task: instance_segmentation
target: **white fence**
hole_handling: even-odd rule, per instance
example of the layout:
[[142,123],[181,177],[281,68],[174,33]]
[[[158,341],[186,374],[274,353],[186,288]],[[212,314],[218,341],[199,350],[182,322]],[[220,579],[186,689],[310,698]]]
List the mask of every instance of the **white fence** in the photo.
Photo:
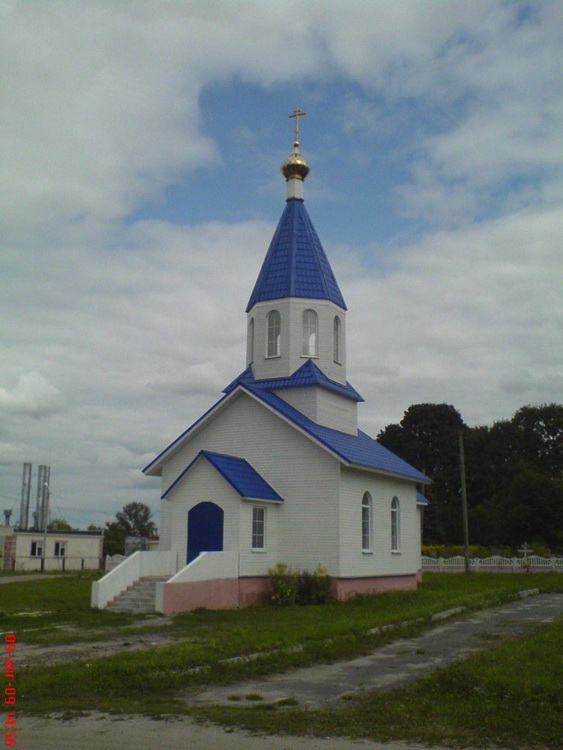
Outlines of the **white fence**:
[[[563,557],[555,557],[547,558],[531,555],[523,558],[495,556],[484,558],[470,558],[470,571],[481,572],[485,571],[500,572],[563,572]],[[449,558],[435,558],[422,555],[422,571],[457,572],[465,569],[465,557],[461,555]]]

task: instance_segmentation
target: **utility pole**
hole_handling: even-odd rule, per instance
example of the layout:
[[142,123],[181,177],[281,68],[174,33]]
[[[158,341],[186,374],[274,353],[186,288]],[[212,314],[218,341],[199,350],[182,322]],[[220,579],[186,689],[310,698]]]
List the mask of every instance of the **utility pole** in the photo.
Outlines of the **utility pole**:
[[463,524],[464,546],[465,568],[466,573],[470,573],[469,546],[468,513],[467,502],[466,477],[465,462],[464,446],[463,431],[460,429],[459,436],[460,470],[461,476],[461,490],[462,504]]
[[41,572],[45,572],[46,562],[46,553],[48,529],[49,505],[49,496],[50,494],[48,482],[45,482],[44,487],[43,520],[44,533],[43,534],[43,543],[41,565]]

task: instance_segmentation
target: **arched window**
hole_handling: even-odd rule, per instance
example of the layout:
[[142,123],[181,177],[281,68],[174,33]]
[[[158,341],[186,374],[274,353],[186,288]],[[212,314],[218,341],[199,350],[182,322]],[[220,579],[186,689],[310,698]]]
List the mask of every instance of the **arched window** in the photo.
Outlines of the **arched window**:
[[391,504],[391,547],[393,552],[397,552],[400,551],[400,506],[398,498],[394,497]]
[[342,344],[341,339],[341,321],[339,317],[335,316],[334,320],[333,331],[333,339],[334,349],[333,358],[336,363],[341,363],[341,358],[342,354],[341,349]]
[[365,492],[362,499],[361,531],[362,545],[362,551],[372,551],[372,500],[369,493]]
[[249,356],[248,364],[252,364],[254,360],[254,335],[255,325],[254,318],[251,318],[249,322],[249,329],[248,336],[249,340],[248,343],[249,349],[248,358]]
[[316,312],[310,309],[303,311],[303,327],[302,350],[302,355],[314,357],[318,356],[318,318]]
[[277,310],[273,310],[268,314],[267,321],[267,357],[273,357],[280,356],[281,321],[279,312]]

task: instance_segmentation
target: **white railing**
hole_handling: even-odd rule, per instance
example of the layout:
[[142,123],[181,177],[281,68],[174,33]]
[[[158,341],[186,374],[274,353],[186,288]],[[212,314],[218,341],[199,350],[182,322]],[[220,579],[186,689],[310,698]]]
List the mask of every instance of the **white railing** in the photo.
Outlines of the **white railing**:
[[148,552],[137,552],[130,556],[92,585],[91,604],[93,608],[105,608],[114,598],[143,577],[160,576],[174,576],[177,570],[177,553],[168,551],[152,551]]
[[[497,572],[501,571],[516,572],[538,572],[542,571],[549,572],[563,572],[563,557],[554,557],[546,558],[534,555],[530,555],[526,557],[515,557],[509,558],[496,555],[486,558],[471,558],[469,562],[471,571],[492,571]],[[422,555],[422,570],[443,572],[448,571],[457,571],[465,569],[465,557],[460,555],[449,558],[435,558]]]

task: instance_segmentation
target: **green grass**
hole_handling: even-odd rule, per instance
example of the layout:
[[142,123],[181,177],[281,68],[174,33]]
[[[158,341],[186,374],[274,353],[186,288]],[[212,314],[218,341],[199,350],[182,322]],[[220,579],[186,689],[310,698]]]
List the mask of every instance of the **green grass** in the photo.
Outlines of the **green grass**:
[[[489,606],[524,588],[539,587],[544,591],[562,588],[563,574],[516,575],[502,574],[425,574],[425,582],[417,592],[392,592],[376,597],[361,597],[344,605],[334,604],[321,607],[256,607],[238,611],[191,613],[155,621],[154,617],[142,616],[90,609],[91,583],[98,575],[86,572],[78,575],[67,574],[55,577],[0,585],[0,631],[16,630],[29,643],[72,643],[78,640],[101,640],[115,633],[117,628],[123,633],[167,631],[171,636],[181,637],[195,628],[198,632],[222,630],[230,639],[232,631],[248,634],[250,651],[290,646],[305,639],[316,641],[337,636],[347,636],[379,625],[429,617],[433,612],[458,606],[476,607]],[[87,629],[86,635],[77,635],[73,628]],[[151,619],[152,625],[142,625],[145,619]],[[52,628],[60,628],[55,635]]]
[[279,710],[277,705],[263,704],[259,707],[215,707],[196,710],[196,716],[228,725],[258,731],[321,736],[344,736],[382,741],[401,740],[458,747],[498,745],[515,749],[560,750],[563,736],[563,618],[554,624],[539,628],[527,638],[507,641],[492,651],[485,652],[437,671],[408,688],[385,693],[372,693],[349,702],[342,710]]
[[[563,576],[559,574],[518,575],[486,574],[468,575],[430,574],[417,592],[391,592],[379,596],[359,598],[348,603],[322,606],[277,608],[268,606],[221,612],[200,612],[162,619],[165,625],[140,626],[144,632],[163,628],[178,639],[175,644],[68,664],[19,670],[18,680],[21,710],[38,713],[51,711],[96,709],[101,711],[155,713],[185,712],[189,710],[178,696],[202,684],[231,682],[307,664],[336,660],[360,654],[396,636],[415,633],[425,627],[433,613],[457,606],[476,608],[504,601],[523,588],[537,587],[544,591],[563,590]],[[89,581],[76,577],[7,585],[0,587],[0,608],[5,610],[2,630],[14,629],[20,641],[37,642],[38,634],[46,643],[54,625],[86,628],[87,639],[115,634],[123,636],[135,629],[131,616],[92,611],[89,607]],[[53,613],[30,619],[35,629],[28,632],[19,626],[22,616],[15,613],[18,607],[4,589],[19,588],[18,601],[39,610],[44,609]],[[396,624],[401,629],[366,635],[367,630]],[[245,656],[229,663],[224,660]],[[260,658],[247,658],[258,653]]]
[[[45,578],[38,574],[35,580],[5,583],[0,585],[0,629],[4,632],[12,630],[18,633],[28,642],[53,642],[53,628],[62,626],[82,628],[101,628],[100,638],[104,637],[103,630],[112,631],[115,627],[132,623],[137,619],[130,614],[114,613],[103,610],[94,610],[90,609],[91,584],[99,577],[98,573],[87,572],[78,574],[68,574]],[[68,637],[68,642],[72,642],[74,636],[61,634],[61,641]],[[43,628],[46,632],[43,636],[40,632]]]

